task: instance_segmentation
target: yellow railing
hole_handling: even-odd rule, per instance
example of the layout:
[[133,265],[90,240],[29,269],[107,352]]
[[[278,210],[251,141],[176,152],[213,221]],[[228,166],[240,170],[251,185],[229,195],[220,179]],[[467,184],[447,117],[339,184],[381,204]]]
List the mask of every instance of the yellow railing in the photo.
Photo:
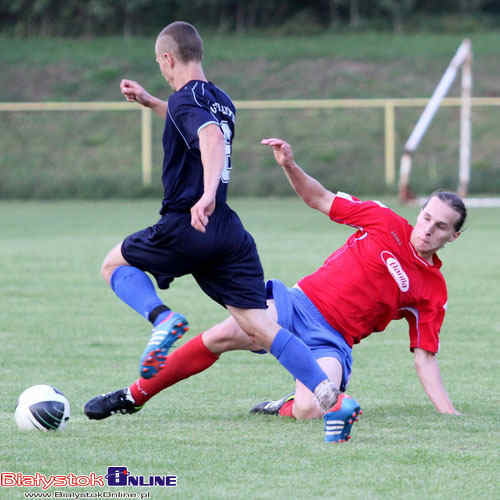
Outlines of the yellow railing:
[[[313,100],[272,100],[234,101],[237,109],[265,110],[270,109],[334,109],[379,108],[384,109],[385,163],[385,181],[387,185],[394,185],[396,180],[395,137],[395,109],[399,107],[424,107],[428,103],[428,98],[407,98],[403,99],[335,99]],[[129,111],[141,111],[141,119],[142,176],[144,185],[150,185],[152,181],[152,114],[150,109],[138,107],[135,103],[119,102],[48,102],[42,103],[26,102],[24,103],[0,103],[0,111]],[[473,107],[492,106],[500,106],[500,98],[478,98],[471,98]],[[461,98],[444,98],[440,106],[460,106]]]

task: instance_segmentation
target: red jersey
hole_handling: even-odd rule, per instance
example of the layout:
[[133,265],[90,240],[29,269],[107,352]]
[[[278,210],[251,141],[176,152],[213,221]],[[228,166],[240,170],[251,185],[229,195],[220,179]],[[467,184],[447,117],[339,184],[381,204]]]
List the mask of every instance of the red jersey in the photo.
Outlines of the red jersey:
[[412,226],[403,218],[382,204],[372,201],[365,202],[344,193],[337,193],[330,209],[330,218],[335,222],[354,226],[357,230],[344,245],[327,258],[323,265],[315,272],[299,281],[299,286],[320,311],[326,320],[343,335],[350,346],[374,332],[383,331],[391,320],[404,318],[409,322],[410,349],[421,348],[435,354],[439,348],[439,332],[444,318],[447,301],[446,284],[440,270],[441,262],[435,254],[432,266],[418,255],[410,241]]

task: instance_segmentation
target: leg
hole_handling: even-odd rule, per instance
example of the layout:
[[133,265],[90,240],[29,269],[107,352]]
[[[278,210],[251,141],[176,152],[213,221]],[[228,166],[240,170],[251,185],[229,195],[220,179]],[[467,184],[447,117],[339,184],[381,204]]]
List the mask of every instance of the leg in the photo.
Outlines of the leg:
[[[317,400],[312,392],[297,379],[295,395],[292,393],[277,401],[266,401],[254,407],[250,413],[255,413],[293,417],[297,419],[312,419],[324,417],[325,442],[334,442],[338,443],[350,440],[352,425],[357,422],[362,412],[359,404],[356,400],[344,393],[340,394],[335,404],[325,413],[320,407]],[[337,387],[341,386],[343,373],[342,366],[338,359],[333,357],[318,358],[318,362],[327,373],[330,379]]]
[[[324,413],[321,409],[313,393],[297,379],[296,384],[295,397],[292,409],[292,415],[297,419],[308,419],[321,418]],[[340,363],[336,358],[330,357],[324,357],[319,359],[318,358],[318,363],[328,376],[329,380],[333,382],[338,389],[340,387],[342,378],[342,367]]]
[[276,313],[269,314],[266,309],[242,309],[231,306],[226,306],[242,330],[244,330],[254,343],[263,346],[267,351],[271,351],[271,347],[276,335],[281,328],[276,321]]
[[[140,373],[147,378],[153,376],[159,368],[171,347],[188,329],[188,322],[184,316],[169,309],[162,301],[157,294],[154,284],[145,272],[129,264],[122,253],[123,242],[114,247],[106,256],[101,267],[101,274],[119,298],[141,315],[151,322],[154,326],[151,337],[143,352],[140,362]],[[152,357],[151,352],[161,348],[160,358]],[[145,258],[144,251],[140,257]]]
[[210,328],[202,334],[202,339],[205,346],[212,352],[219,355],[225,352],[236,350],[249,350],[256,351],[262,349],[262,346],[256,344],[241,328],[232,316],[222,322]]
[[222,352],[238,349],[252,349],[256,347],[238,325],[234,319],[231,317],[197,336],[171,353],[166,359],[165,365],[161,368],[156,376],[150,379],[140,378],[133,383],[130,387],[95,397],[86,403],[84,411],[88,418],[100,420],[108,417],[114,413],[133,413],[137,411],[152,397],[166,388],[207,369],[215,363]]
[[[262,345],[255,342],[255,338],[250,337],[240,326],[234,317],[230,316],[226,320],[203,333],[203,341],[207,348],[213,352],[219,354],[232,350],[248,350],[257,351],[264,348]],[[265,311],[270,320],[276,322],[277,318],[277,312],[274,300],[267,300],[268,307]]]
[[[288,394],[279,400],[267,401],[260,403],[251,409],[250,413],[264,414],[269,415],[279,415],[285,417],[293,417],[297,419],[310,419],[321,418],[325,412],[320,408],[317,398],[304,384],[296,380],[295,392]],[[342,367],[339,361],[335,357],[324,357],[318,359],[318,363],[328,376],[330,380],[335,387],[340,387],[342,380]]]
[[[141,378],[130,386],[134,399],[142,405],[151,397],[166,388],[182,380],[207,369],[217,360],[222,353],[234,350],[259,350],[262,346],[255,344],[252,340],[240,327],[233,317],[229,317],[191,340],[177,349],[165,358],[163,365],[159,370],[156,376],[148,380]],[[269,306],[268,313],[271,317],[277,317],[274,301],[268,301]]]
[[101,274],[105,280],[111,287],[117,296],[128,305],[148,320],[152,322],[154,326],[166,319],[170,310],[166,307],[158,296],[155,288],[151,280],[145,272],[129,264],[122,253],[122,242],[111,249],[105,258],[101,267]]
[[100,271],[102,276],[107,283],[111,285],[111,277],[113,273],[118,267],[123,266],[130,266],[123,256],[121,250],[122,242],[111,249],[106,256],[101,266],[101,270]]
[[[225,352],[235,350],[252,350],[257,351],[263,348],[254,342],[241,328],[232,316],[222,322],[212,327],[199,336],[197,349],[201,352],[206,351],[217,356]],[[173,366],[172,356],[184,360],[180,364],[182,368],[182,372],[186,371],[191,376],[192,359],[189,358],[195,354],[184,355],[190,344],[188,343],[176,350],[172,355],[168,356],[164,352],[162,348],[153,350],[150,354],[150,358],[144,361],[143,366],[147,368],[154,367],[157,373],[154,377],[146,376],[141,372],[143,378],[155,378],[162,376],[157,386],[163,388],[170,385],[170,377],[169,372],[176,376],[173,370]],[[270,303],[269,314],[276,316],[276,311],[273,303]],[[169,384],[164,386],[166,380]],[[198,370],[192,373],[198,373]],[[182,376],[181,379],[186,377]]]
[[324,412],[333,405],[338,396],[338,389],[329,380],[326,374],[313,356],[310,350],[302,341],[287,330],[283,328],[263,309],[243,309],[227,306],[231,313],[241,327],[257,345],[261,345],[273,355],[296,379],[301,381],[318,399]]

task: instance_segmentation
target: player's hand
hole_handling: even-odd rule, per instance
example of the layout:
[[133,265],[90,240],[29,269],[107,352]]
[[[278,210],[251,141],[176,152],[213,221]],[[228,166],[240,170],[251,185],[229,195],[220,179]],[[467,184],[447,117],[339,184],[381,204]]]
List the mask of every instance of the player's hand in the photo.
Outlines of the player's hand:
[[132,102],[137,102],[142,105],[149,106],[151,99],[151,95],[137,82],[132,80],[124,79],[120,83],[120,89],[127,101]]
[[285,141],[281,139],[277,138],[269,138],[261,140],[261,144],[266,145],[272,147],[275,159],[278,164],[282,167],[292,167],[295,163],[292,149],[290,145]]
[[197,230],[204,233],[208,224],[210,215],[214,212],[216,203],[215,202],[215,198],[203,195],[198,201],[191,209],[191,225]]

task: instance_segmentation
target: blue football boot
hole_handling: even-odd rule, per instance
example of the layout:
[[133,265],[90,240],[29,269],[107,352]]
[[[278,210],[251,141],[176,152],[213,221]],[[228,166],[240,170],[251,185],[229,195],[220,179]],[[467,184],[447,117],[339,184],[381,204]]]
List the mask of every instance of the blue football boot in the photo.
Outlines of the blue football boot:
[[350,434],[353,423],[357,421],[362,413],[359,403],[353,398],[342,392],[338,398],[335,404],[324,416],[324,420],[325,442],[346,442],[351,438]]
[[148,379],[156,375],[160,369],[164,366],[168,352],[172,345],[184,335],[189,329],[188,323],[186,319],[182,314],[171,311],[166,319],[153,328],[151,337],[141,357],[139,370],[141,377]]

